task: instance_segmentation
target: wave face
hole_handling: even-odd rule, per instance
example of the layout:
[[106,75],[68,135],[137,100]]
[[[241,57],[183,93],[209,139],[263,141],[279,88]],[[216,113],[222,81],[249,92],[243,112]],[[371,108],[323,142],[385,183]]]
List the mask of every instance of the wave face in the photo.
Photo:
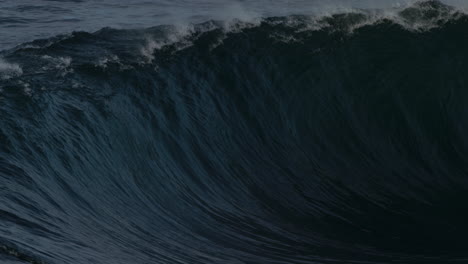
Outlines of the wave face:
[[270,17],[256,24],[239,22],[229,25],[215,21],[195,25],[182,32],[173,26],[161,26],[140,30],[120,30],[105,28],[94,33],[79,32],[30,42],[4,52],[0,66],[0,259],[8,263],[416,263],[467,263],[468,202],[468,89],[468,16],[432,0],[418,4],[391,18],[362,13],[345,13],[321,18],[301,16]]

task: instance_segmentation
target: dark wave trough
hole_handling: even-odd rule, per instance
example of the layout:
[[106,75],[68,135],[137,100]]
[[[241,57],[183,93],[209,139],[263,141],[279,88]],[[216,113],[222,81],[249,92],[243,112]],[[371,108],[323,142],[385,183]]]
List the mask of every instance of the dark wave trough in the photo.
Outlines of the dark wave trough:
[[138,30],[118,30],[106,28],[94,33],[78,32],[23,44],[2,53],[0,72],[0,258],[7,263],[411,263],[468,263],[468,176],[468,16],[433,0],[408,8],[391,17],[363,12],[348,13],[319,18],[300,16],[268,18],[255,23],[238,22],[229,24],[213,21],[196,25],[183,33],[171,25]]

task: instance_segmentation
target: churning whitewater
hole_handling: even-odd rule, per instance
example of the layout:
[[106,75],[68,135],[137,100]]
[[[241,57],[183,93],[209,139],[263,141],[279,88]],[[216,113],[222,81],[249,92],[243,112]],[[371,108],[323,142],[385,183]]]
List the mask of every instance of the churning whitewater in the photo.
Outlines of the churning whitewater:
[[435,1],[426,1],[399,8],[359,9],[323,15],[283,15],[247,19],[211,20],[184,25],[164,25],[134,29],[106,27],[94,32],[76,31],[14,45],[0,52],[0,262],[5,263],[85,264],[90,263],[137,264],[160,263],[286,264],[415,263],[468,263],[468,137],[468,16],[461,9]]

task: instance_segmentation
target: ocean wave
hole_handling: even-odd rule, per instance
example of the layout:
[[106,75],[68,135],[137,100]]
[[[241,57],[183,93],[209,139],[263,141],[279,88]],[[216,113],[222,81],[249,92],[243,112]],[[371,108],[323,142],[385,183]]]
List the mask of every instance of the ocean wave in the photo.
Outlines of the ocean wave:
[[464,263],[468,259],[465,239],[468,234],[466,207],[467,192],[468,122],[467,102],[468,60],[467,17],[462,12],[434,1],[420,3],[392,14],[387,11],[359,11],[321,16],[294,16],[272,17],[249,21],[211,21],[186,27],[166,26],[128,30],[105,28],[93,33],[77,32],[23,44],[2,53],[0,88],[0,254],[33,263],[340,263]]

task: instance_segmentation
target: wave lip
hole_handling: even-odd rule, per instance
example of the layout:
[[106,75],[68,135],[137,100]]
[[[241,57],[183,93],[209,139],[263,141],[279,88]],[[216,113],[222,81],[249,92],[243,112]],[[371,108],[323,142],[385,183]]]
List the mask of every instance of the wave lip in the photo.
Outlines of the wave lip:
[[[285,25],[294,27],[296,31],[303,30],[319,30],[323,29],[334,30],[346,30],[351,32],[366,25],[370,25],[387,21],[398,24],[409,30],[424,31],[443,25],[448,22],[456,20],[467,16],[463,10],[445,4],[437,0],[429,0],[416,2],[410,6],[384,9],[350,9],[346,11],[335,10],[330,12],[316,13],[309,15],[292,15],[277,17],[249,17],[242,19],[212,20],[203,23],[193,24],[183,24],[159,26],[153,28],[165,28],[166,33],[164,38],[155,39],[151,37],[152,33],[145,37],[145,44],[140,49],[140,53],[143,54],[148,62],[152,61],[152,51],[170,45],[189,46],[189,37],[217,29],[221,29],[227,33],[234,33],[246,28],[258,26],[262,23],[282,23]],[[53,37],[47,40],[43,39],[18,45],[16,48],[29,47],[33,47],[40,43],[37,48],[45,47],[54,43],[71,37],[80,32],[74,32],[70,34],[64,34]],[[151,32],[152,28],[142,29],[114,29],[106,27],[93,33],[94,35],[121,31],[121,33],[127,32],[133,35],[138,32]]]

